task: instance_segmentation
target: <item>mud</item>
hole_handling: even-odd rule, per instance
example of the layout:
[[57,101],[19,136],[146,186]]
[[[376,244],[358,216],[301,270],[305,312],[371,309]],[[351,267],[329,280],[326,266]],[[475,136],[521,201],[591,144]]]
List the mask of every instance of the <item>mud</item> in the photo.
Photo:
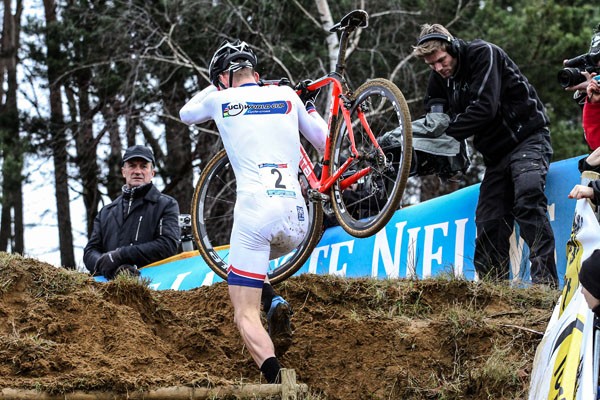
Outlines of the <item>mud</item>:
[[[525,399],[535,350],[541,339],[558,293],[536,288],[516,289],[503,285],[480,284],[453,279],[413,280],[364,280],[305,275],[291,278],[275,288],[293,305],[294,343],[280,359],[283,367],[295,369],[298,382],[307,384],[313,399]],[[178,385],[202,387],[235,383],[265,383],[233,325],[226,283],[184,291],[155,291],[131,279],[98,284],[85,274],[70,272],[33,260],[4,254],[0,259],[0,387],[37,389],[51,393],[100,390],[121,393]]]

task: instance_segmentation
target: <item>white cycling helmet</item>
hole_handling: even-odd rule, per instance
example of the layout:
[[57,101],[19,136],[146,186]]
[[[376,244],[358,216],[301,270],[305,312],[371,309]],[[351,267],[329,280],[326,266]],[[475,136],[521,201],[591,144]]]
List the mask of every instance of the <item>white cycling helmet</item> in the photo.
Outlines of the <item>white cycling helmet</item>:
[[255,68],[258,62],[257,58],[253,51],[250,48],[248,44],[239,40],[232,42],[224,41],[214,55],[210,63],[209,70],[209,78],[212,84],[218,86],[219,83],[218,78],[221,73],[225,71],[234,72],[244,68]]

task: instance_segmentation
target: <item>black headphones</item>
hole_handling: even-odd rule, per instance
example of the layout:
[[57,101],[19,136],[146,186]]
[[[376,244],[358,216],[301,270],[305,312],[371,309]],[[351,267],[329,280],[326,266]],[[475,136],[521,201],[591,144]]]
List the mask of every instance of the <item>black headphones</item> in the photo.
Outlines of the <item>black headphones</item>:
[[460,45],[458,40],[449,35],[441,33],[433,32],[435,33],[430,33],[423,36],[419,39],[416,46],[419,46],[426,42],[433,40],[440,40],[448,44],[447,51],[451,56],[456,57],[458,56],[459,52]]

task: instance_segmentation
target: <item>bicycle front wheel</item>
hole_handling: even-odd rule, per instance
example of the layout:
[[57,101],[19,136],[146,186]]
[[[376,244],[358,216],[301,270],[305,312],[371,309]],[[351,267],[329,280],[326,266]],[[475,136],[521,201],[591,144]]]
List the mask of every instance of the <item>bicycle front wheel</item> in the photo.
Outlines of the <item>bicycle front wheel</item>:
[[[338,121],[332,144],[332,165],[335,172],[349,157],[354,157],[351,151],[352,139],[359,154],[349,168],[333,186],[331,194],[333,210],[339,223],[345,231],[356,237],[367,237],[373,235],[385,226],[398,208],[409,176],[412,154],[412,127],[409,109],[403,95],[396,85],[385,79],[375,79],[365,83],[359,87],[351,98],[350,119],[351,126],[342,118]],[[343,180],[354,173],[365,174],[360,179],[346,188]]]
[[[234,173],[225,150],[221,150],[208,163],[202,171],[194,192],[191,209],[192,213],[192,226],[194,238],[200,253],[206,263],[217,275],[226,281],[229,262],[229,244],[233,222],[234,208],[236,200],[236,182]],[[307,235],[302,243],[294,250],[288,254],[275,260],[271,260],[268,272],[269,279],[272,284],[279,283],[294,274],[308,259],[323,233],[323,211],[320,203],[315,203],[307,200],[309,227]],[[304,175],[300,174],[300,182],[303,188],[308,188],[308,183]]]

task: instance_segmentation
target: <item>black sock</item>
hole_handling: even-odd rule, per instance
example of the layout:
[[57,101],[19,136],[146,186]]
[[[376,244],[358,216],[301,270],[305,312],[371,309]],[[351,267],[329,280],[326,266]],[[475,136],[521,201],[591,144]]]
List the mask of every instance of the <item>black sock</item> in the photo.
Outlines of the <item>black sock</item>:
[[261,301],[263,309],[266,314],[269,310],[271,305],[272,300],[275,296],[276,295],[272,286],[268,283],[263,283],[263,285],[261,297]]
[[260,368],[261,371],[267,380],[268,384],[280,383],[281,380],[280,375],[280,371],[281,367],[276,357],[270,357],[264,361]]

